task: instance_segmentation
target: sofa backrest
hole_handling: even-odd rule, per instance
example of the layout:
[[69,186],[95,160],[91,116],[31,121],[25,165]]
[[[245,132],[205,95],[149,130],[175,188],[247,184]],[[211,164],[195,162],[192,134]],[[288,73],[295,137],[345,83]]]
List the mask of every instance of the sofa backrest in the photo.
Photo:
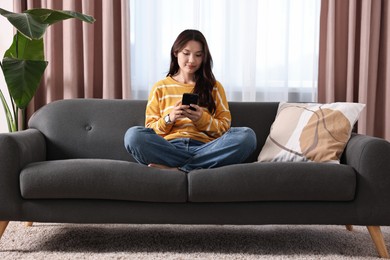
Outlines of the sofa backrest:
[[[37,129],[42,132],[46,139],[47,143],[47,160],[79,158],[100,158],[130,161],[135,161],[126,151],[123,144],[123,137],[127,129],[136,125],[144,125],[146,100],[117,100],[97,99],[68,99],[53,102],[36,111],[29,121],[29,127]],[[247,126],[252,128],[256,132],[258,141],[257,151],[253,155],[248,161],[255,161],[268,135],[271,125],[274,120],[278,106],[278,102],[230,102],[229,104],[232,115],[232,126]]]
[[248,158],[247,162],[251,162],[256,161],[259,154],[269,134],[271,126],[275,119],[279,103],[277,102],[229,102],[229,107],[231,112],[232,118],[232,126],[246,126],[251,128],[255,131],[257,138],[257,148],[250,158]]

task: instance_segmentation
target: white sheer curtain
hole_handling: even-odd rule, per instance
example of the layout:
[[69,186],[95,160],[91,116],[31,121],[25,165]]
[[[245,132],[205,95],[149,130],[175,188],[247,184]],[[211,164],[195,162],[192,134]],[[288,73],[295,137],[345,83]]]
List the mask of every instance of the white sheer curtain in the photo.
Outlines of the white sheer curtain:
[[198,29],[204,34],[207,40],[213,57],[214,65],[213,70],[216,77],[223,85],[229,101],[303,101],[308,102],[317,100],[318,45],[320,0],[201,0],[130,0],[131,76],[131,93],[133,99],[142,99],[146,98],[153,84],[165,76],[169,68],[170,56],[170,48],[178,34],[185,29]]

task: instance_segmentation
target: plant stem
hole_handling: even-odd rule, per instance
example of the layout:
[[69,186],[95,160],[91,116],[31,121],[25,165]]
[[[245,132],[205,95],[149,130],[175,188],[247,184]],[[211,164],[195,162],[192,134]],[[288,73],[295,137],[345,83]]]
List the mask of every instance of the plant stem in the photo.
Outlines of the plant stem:
[[13,119],[13,117],[10,111],[6,100],[0,88],[0,98],[3,105],[3,106],[5,113],[8,129],[9,132],[13,132],[16,131],[16,127],[15,123]]
[[22,118],[21,125],[22,123],[21,128],[18,128],[18,130],[25,130],[26,128],[26,110],[25,108],[23,109],[19,109],[21,110]]
[[18,113],[17,108],[14,103],[13,99],[10,93],[9,92],[11,102],[13,115],[14,121],[14,126],[15,130],[13,131],[18,131],[19,127],[17,126],[19,125],[18,120]]
[[19,32],[17,30],[16,35],[16,47],[15,45],[16,49],[15,47],[16,51],[16,58],[19,58],[18,51],[18,46],[19,48],[18,43],[19,35],[18,37]]

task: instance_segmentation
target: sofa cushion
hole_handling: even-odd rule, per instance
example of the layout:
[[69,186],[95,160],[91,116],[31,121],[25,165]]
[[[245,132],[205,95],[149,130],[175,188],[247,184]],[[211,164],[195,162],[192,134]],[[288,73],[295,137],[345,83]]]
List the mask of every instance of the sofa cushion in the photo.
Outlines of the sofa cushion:
[[38,129],[45,137],[47,150],[47,160],[53,160],[87,158],[92,158],[111,159],[136,162],[126,150],[123,143],[123,136],[129,127],[136,125],[144,125],[146,100],[130,100],[108,99],[67,99],[55,101],[40,108],[29,120],[29,127]]
[[275,121],[272,125],[271,130],[266,142],[259,155],[258,160],[263,161],[277,162],[282,161],[304,161],[327,162],[338,163],[341,155],[351,135],[353,127],[365,105],[358,103],[352,103],[339,102],[335,103],[322,104],[312,103],[280,103]]
[[253,163],[237,165],[233,165],[212,169],[191,171],[188,175],[189,202],[228,202],[273,201],[350,201],[354,199],[356,184],[356,174],[353,168],[349,166],[340,164],[309,163],[303,162],[288,162],[272,163],[267,162],[263,163]]
[[63,160],[40,162],[31,164],[21,171],[20,178],[20,186],[22,197],[26,199],[99,199],[122,200],[150,202],[185,202],[187,199],[187,178],[185,173],[178,171],[173,171],[157,169],[131,162],[99,159],[70,159],[68,160]]

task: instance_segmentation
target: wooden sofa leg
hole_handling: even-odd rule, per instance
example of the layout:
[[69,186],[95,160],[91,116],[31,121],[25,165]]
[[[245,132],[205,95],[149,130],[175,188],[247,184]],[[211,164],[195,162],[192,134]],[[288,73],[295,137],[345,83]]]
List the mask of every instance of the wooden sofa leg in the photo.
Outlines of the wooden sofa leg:
[[5,230],[9,223],[9,221],[0,221],[0,240]]
[[33,224],[33,222],[27,222],[25,223],[26,227],[31,227]]
[[349,231],[353,231],[353,225],[346,225],[346,229]]
[[367,228],[376,247],[378,253],[381,258],[390,258],[387,250],[383,236],[381,231],[380,226],[367,226]]

